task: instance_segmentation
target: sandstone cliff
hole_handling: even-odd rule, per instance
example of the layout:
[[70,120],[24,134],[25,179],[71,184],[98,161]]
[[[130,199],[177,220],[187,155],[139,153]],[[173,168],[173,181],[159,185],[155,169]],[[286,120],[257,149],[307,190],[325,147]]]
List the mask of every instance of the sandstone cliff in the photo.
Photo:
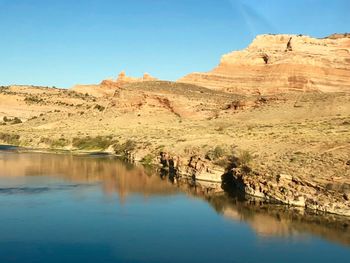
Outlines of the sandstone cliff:
[[213,89],[236,93],[255,94],[269,94],[293,91],[298,91],[307,92],[312,91],[327,92],[350,91],[350,39],[348,34],[339,34],[323,39],[318,39],[300,35],[289,35],[285,34],[283,35],[258,35],[248,48],[241,51],[235,51],[225,55],[222,57],[219,65],[211,71],[206,73],[193,73],[181,78],[178,82],[194,84]]

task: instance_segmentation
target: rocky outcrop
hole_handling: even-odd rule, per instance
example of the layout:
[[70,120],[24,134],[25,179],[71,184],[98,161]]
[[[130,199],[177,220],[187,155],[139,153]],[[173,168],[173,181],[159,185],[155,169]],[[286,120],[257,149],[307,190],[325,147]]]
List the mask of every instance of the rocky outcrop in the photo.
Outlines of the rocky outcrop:
[[324,39],[318,39],[300,35],[258,35],[249,47],[241,51],[235,51],[225,55],[221,59],[220,63],[216,68],[209,72],[205,73],[192,73],[178,80],[178,82],[194,84],[213,89],[235,93],[256,94],[271,94],[295,91],[308,92],[314,91],[321,92],[339,92],[341,91],[350,92],[350,38],[345,34],[337,34]]
[[127,84],[134,83],[139,83],[144,82],[155,81],[159,79],[153,77],[149,74],[148,73],[144,73],[143,77],[139,78],[131,77],[126,75],[125,71],[121,71],[118,76],[117,79],[108,79],[104,80],[98,85],[75,85],[72,89],[73,91],[86,94],[92,95],[97,97],[110,96],[114,94],[116,90],[117,89],[122,87]]
[[214,193],[224,191],[248,197],[257,197],[270,203],[282,204],[294,207],[327,213],[346,216],[350,216],[350,205],[349,194],[341,191],[334,190],[304,178],[284,173],[274,174],[262,173],[251,170],[248,166],[234,164],[232,168],[225,173],[225,169],[215,165],[209,160],[198,155],[193,155],[187,158],[181,158],[178,156],[173,156],[166,152],[161,152],[158,162],[161,164],[161,174],[170,178],[175,178],[180,182],[184,179],[191,179],[206,192]]
[[336,33],[332,34],[326,37],[326,39],[333,39],[346,38],[350,38],[350,33]]
[[310,209],[340,215],[350,216],[350,204],[347,194],[342,194],[338,191],[333,191],[311,181],[303,179],[287,174],[279,174],[275,176],[267,174],[251,173],[245,173],[240,168],[235,168],[231,171],[223,176],[223,188],[230,186],[241,191],[245,194],[262,198],[267,200],[292,206],[302,207],[306,209]]
[[[173,156],[166,152],[161,152],[160,155],[159,162],[163,170],[163,174],[165,172],[169,174],[169,176],[174,176],[178,178],[191,178],[199,182],[207,182],[217,184],[214,188],[219,191],[223,191],[220,186],[221,182],[221,177],[224,172],[222,168],[214,165],[209,161],[202,157],[197,155],[194,155],[188,158],[182,158],[178,156]],[[213,188],[211,186],[207,188]]]
[[113,79],[103,80],[100,85],[102,86],[109,87],[114,87],[116,88],[121,87],[126,84],[142,82],[151,81],[155,81],[159,79],[153,77],[149,74],[148,73],[144,73],[143,77],[139,78],[131,77],[126,75],[125,71],[121,71],[123,72],[120,72],[116,80]]

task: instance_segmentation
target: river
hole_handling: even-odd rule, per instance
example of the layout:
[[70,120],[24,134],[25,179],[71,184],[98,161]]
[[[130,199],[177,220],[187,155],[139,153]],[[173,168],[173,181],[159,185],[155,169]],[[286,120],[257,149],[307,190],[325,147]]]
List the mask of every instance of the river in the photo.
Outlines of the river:
[[283,206],[270,205],[261,201],[249,200],[226,194],[209,194],[192,184],[173,182],[166,177],[162,178],[156,173],[148,172],[142,168],[129,165],[109,156],[97,155],[75,156],[68,154],[58,154],[27,152],[6,149],[0,150],[0,262],[138,262],[313,262],[347,262],[350,257],[350,228],[348,219],[331,215],[316,215]]

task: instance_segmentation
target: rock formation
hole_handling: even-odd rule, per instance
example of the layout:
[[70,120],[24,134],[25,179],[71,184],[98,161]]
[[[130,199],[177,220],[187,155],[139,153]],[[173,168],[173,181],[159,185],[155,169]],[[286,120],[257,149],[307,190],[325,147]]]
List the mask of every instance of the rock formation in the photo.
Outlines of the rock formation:
[[143,82],[148,81],[155,81],[159,79],[153,77],[147,73],[144,73],[143,77],[139,78],[131,77],[126,75],[125,71],[121,71],[123,72],[120,72],[116,80],[111,79],[107,80],[103,80],[100,85],[102,86],[113,87],[120,87],[126,84],[133,83]]
[[278,174],[276,177],[269,174],[263,174],[245,173],[239,168],[234,168],[231,172],[225,175],[224,184],[228,182],[233,183],[235,188],[237,188],[245,194],[288,205],[335,214],[350,216],[350,205],[347,194],[342,193],[330,190],[310,180],[301,179],[296,176],[292,176],[288,174]]
[[322,39],[318,39],[300,35],[282,35],[258,35],[249,47],[241,51],[235,51],[223,56],[219,65],[211,71],[206,73],[192,73],[178,80],[178,82],[194,84],[213,89],[235,93],[256,94],[271,94],[295,91],[310,92],[308,91],[329,92],[337,92],[341,91],[350,92],[350,39],[348,34],[338,34]]
[[117,79],[108,79],[104,80],[98,85],[77,85],[72,88],[72,90],[81,93],[86,93],[94,96],[99,97],[107,95],[113,95],[116,89],[120,88],[124,85],[126,84],[143,82],[150,81],[155,81],[159,79],[153,77],[149,74],[148,73],[144,73],[143,77],[140,78],[130,77],[126,75],[125,71],[121,71],[118,76]]

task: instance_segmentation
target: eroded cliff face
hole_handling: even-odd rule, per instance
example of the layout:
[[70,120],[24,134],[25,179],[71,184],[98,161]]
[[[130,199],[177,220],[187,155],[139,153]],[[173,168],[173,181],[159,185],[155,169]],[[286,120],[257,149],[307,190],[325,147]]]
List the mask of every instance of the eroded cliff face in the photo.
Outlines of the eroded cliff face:
[[225,55],[222,57],[219,65],[211,71],[206,73],[193,73],[181,78],[178,82],[194,84],[217,90],[221,90],[234,93],[257,94],[270,94],[294,91],[311,92],[311,91],[328,92],[339,92],[341,91],[350,92],[350,39],[348,35],[342,35],[336,38],[315,39],[307,36],[295,35],[258,35],[249,47],[241,51],[235,51]]

